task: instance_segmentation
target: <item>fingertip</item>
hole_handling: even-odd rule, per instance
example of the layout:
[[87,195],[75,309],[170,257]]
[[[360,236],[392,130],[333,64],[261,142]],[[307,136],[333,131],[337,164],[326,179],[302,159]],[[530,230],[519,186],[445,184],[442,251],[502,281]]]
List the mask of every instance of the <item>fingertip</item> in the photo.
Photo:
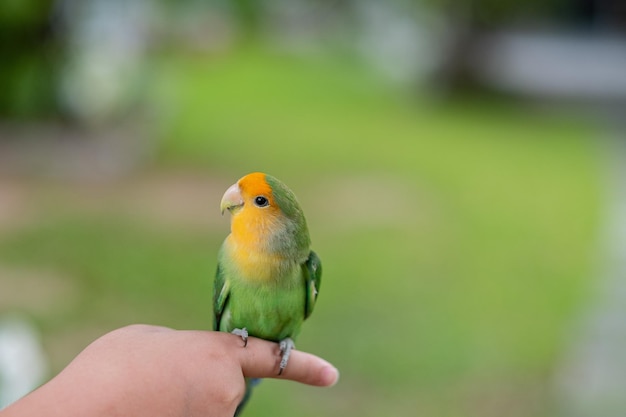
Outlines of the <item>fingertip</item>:
[[294,351],[291,359],[285,373],[283,374],[283,378],[293,380],[310,385],[322,387],[328,387],[333,386],[339,381],[339,371],[331,364],[325,360],[319,357],[309,353],[298,351]]
[[321,386],[331,387],[337,384],[339,380],[339,371],[333,366],[329,364],[323,367],[320,374]]

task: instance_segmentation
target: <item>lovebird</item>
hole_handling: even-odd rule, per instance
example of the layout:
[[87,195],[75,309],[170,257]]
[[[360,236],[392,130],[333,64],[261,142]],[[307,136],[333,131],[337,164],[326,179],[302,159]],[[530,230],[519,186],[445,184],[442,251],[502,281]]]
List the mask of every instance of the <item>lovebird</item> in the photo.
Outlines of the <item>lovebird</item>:
[[[241,336],[246,347],[248,335],[279,343],[282,358],[279,367],[279,375],[286,368],[291,350],[303,323],[312,314],[320,288],[322,268],[320,259],[310,248],[311,243],[305,217],[293,192],[279,180],[267,174],[256,172],[244,176],[226,190],[221,201],[222,214],[227,210],[231,215],[231,231],[224,241],[219,251],[214,286],[213,306],[214,310],[214,330],[234,333]],[[252,387],[258,382],[249,378],[246,382],[246,393],[234,416],[239,414],[250,396]]]

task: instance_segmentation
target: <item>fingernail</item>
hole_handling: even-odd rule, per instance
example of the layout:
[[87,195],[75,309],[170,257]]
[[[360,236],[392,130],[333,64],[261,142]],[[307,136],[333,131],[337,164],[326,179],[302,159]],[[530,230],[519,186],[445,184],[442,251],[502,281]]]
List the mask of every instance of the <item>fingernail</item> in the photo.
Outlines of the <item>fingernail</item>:
[[321,377],[323,386],[333,387],[338,381],[339,379],[339,371],[331,365],[328,365],[323,368],[321,372]]

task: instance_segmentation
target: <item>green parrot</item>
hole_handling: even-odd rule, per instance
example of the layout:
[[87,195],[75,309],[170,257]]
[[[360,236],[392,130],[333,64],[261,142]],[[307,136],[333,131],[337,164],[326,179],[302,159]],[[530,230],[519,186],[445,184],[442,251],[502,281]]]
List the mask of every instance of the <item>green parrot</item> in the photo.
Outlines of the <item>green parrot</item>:
[[[293,192],[281,182],[272,176],[259,172],[246,175],[226,190],[221,202],[222,215],[227,209],[231,215],[231,232],[220,247],[214,289],[214,330],[234,333],[241,336],[246,347],[248,335],[279,343],[282,356],[278,373],[281,374],[287,365],[290,353],[303,322],[313,311],[320,287],[322,270],[320,259],[310,248],[310,239],[305,217]],[[234,416],[239,414],[250,396],[252,387],[257,382],[249,378],[246,382],[246,393]]]

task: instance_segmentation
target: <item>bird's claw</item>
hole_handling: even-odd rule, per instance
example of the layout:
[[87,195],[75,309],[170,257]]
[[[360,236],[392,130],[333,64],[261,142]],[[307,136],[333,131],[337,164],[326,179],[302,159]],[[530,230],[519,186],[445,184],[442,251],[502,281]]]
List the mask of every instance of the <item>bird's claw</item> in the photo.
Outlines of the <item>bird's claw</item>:
[[235,329],[231,332],[232,334],[237,335],[241,337],[244,343],[244,347],[247,347],[248,339],[248,332],[246,328],[245,327],[241,329],[238,329],[240,328]]
[[279,342],[279,346],[282,357],[280,362],[278,375],[282,374],[288,363],[291,351],[295,348],[295,344],[291,338],[286,338]]

